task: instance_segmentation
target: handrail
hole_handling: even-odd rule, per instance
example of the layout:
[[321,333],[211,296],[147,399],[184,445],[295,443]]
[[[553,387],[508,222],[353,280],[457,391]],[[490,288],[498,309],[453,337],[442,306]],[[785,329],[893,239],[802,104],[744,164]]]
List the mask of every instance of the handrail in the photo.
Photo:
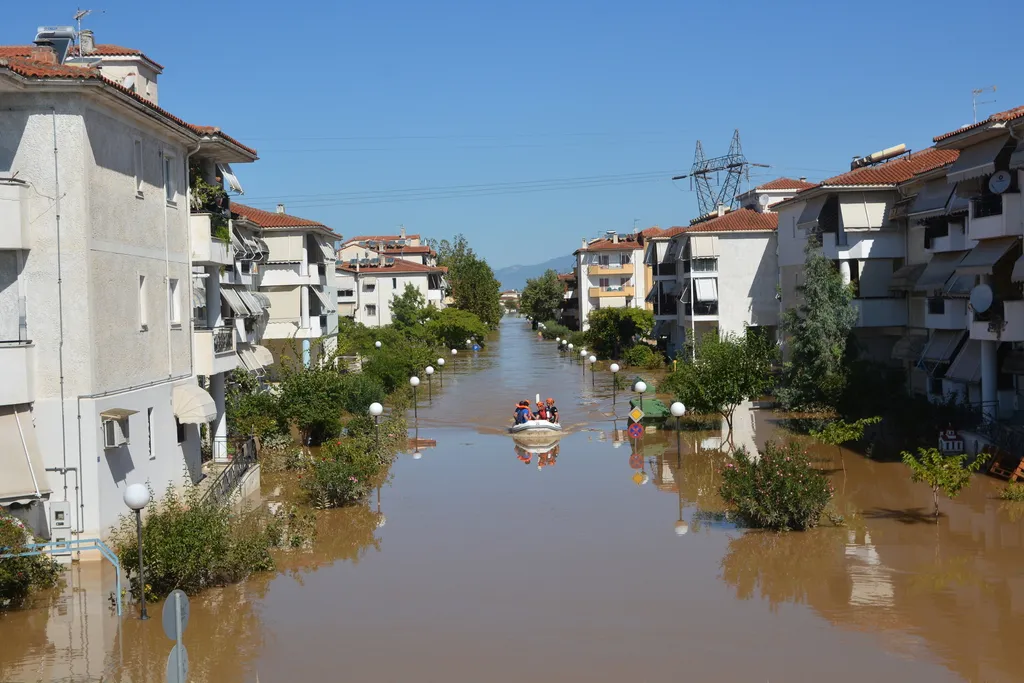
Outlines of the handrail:
[[[118,617],[123,614],[121,591],[121,565],[118,557],[102,540],[95,538],[87,539],[70,539],[66,541],[52,541],[44,543],[25,544],[26,551],[15,553],[0,554],[0,559],[16,557],[25,557],[52,554],[57,551],[70,553],[93,549],[98,550],[104,558],[110,562],[115,567],[116,584],[115,597]],[[1,552],[7,548],[0,548]]]
[[210,501],[218,505],[222,504],[228,499],[250,467],[257,462],[257,451],[254,437],[250,437],[241,443],[235,455],[225,469],[219,474],[214,482],[202,496],[202,502]]

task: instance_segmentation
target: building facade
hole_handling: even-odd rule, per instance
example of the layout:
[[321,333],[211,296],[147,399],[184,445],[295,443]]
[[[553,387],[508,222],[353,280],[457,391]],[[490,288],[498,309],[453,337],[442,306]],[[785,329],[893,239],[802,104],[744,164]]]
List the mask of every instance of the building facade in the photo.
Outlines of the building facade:
[[422,295],[426,305],[441,309],[445,307],[443,291],[445,268],[392,257],[378,257],[370,259],[337,263],[338,315],[349,318],[368,327],[381,327],[393,323],[392,301],[405,293],[407,287],[412,286]]
[[645,296],[648,284],[644,255],[643,236],[638,233],[619,236],[615,231],[608,231],[604,237],[590,241],[584,240],[581,247],[573,253],[576,258],[577,294],[579,301],[579,317],[581,330],[588,329],[587,318],[592,311],[604,308],[646,308]]

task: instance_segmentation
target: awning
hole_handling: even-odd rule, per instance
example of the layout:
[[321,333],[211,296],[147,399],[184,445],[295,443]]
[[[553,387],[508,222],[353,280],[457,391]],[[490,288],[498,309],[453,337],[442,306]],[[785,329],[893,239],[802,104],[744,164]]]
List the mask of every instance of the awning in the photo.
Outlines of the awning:
[[895,291],[913,291],[918,280],[921,276],[926,268],[927,264],[921,263],[901,267],[893,273],[889,285],[889,289]]
[[934,330],[928,344],[922,353],[921,360],[936,363],[944,363],[949,362],[953,355],[962,338],[966,333],[962,330]]
[[335,253],[332,245],[328,244],[324,239],[318,236],[317,239],[318,245],[327,262],[335,262]]
[[1011,351],[1006,357],[1001,367],[1001,372],[1009,374],[1020,375],[1024,375],[1024,351]]
[[917,196],[912,196],[898,200],[894,203],[889,213],[889,220],[892,221],[907,217],[910,207]]
[[840,194],[839,201],[839,208],[841,224],[844,230],[855,229],[866,229],[881,227],[881,218],[885,215],[880,216],[878,220],[872,221],[871,213],[864,193]]
[[[965,216],[969,213],[970,201],[969,197],[962,196],[955,190],[947,209],[947,216]],[[955,187],[959,188],[960,184]]]
[[248,371],[260,376],[265,374],[263,366],[258,359],[253,351],[248,348],[240,348],[238,354],[241,361]]
[[964,251],[934,254],[916,283],[914,291],[932,292],[941,290],[956,270],[957,266],[968,252]]
[[132,415],[137,414],[139,411],[129,409],[117,408],[111,408],[103,411],[99,414],[101,419],[118,420],[122,420],[126,419]]
[[945,379],[966,384],[975,384],[980,382],[981,366],[981,342],[977,340],[968,340],[945,373]]
[[263,307],[250,291],[242,289],[236,292],[240,297],[242,301],[250,311],[253,316],[258,316],[262,315],[264,311]]
[[36,438],[35,429],[30,412],[23,408],[19,410],[17,406],[1,406],[0,411],[0,443],[3,447],[0,451],[0,471],[4,472],[0,480],[0,500],[7,505],[14,502],[25,504],[42,498],[51,492],[40,451]]
[[1019,242],[1017,237],[1005,237],[996,239],[982,240],[969,252],[957,266],[955,271],[959,275],[985,275],[992,274],[993,266],[1011,250]]
[[218,412],[214,400],[207,391],[194,384],[175,385],[172,394],[172,404],[173,412],[179,423],[186,424],[203,424],[211,422],[216,419]]
[[692,235],[690,238],[690,253],[691,259],[699,258],[718,257],[718,238],[714,235]]
[[272,352],[264,346],[258,345],[253,345],[251,348],[258,362],[264,366],[269,366],[274,364],[274,358]]
[[971,290],[974,288],[976,277],[972,275],[954,275],[946,284],[942,291],[942,296],[950,298],[969,298]]
[[1018,258],[1014,265],[1011,275],[1011,281],[1015,283],[1024,282],[1024,254]]
[[897,360],[911,361],[916,362],[921,356],[921,354],[928,342],[928,338],[926,335],[914,334],[906,334],[898,340],[894,346],[890,357]]
[[331,304],[326,294],[315,286],[309,285],[310,289],[315,295],[320,302],[325,311],[329,311],[337,305],[335,304]]
[[223,179],[227,182],[230,189],[239,194],[244,194],[244,191],[238,179],[233,172],[229,164],[225,163],[218,163],[217,168]]
[[926,183],[924,187],[915,198],[908,213],[908,217],[919,221],[931,217],[944,215],[954,189],[946,180],[941,178]]
[[1017,145],[1011,155],[1009,162],[1009,169],[1014,170],[1024,168],[1024,140],[1017,143]]
[[679,298],[679,302],[684,303],[691,303],[690,298],[690,282],[684,282],[681,289]]
[[266,260],[270,254],[270,250],[268,245],[264,239],[260,237],[254,237],[255,240],[260,249],[260,256],[258,260]]
[[249,260],[251,256],[248,251],[244,243],[235,230],[231,230],[230,235],[230,240],[236,257],[241,260]]
[[197,275],[192,275],[192,304],[193,308],[205,308],[207,304],[206,301],[206,297],[205,278]]
[[261,292],[252,292],[252,295],[262,304],[264,308],[269,309],[271,305],[269,297],[265,294]]
[[797,228],[804,230],[813,230],[817,228],[820,214],[828,198],[826,194],[807,201],[797,221]]
[[645,302],[652,303],[656,301],[659,295],[660,291],[659,283],[654,283],[645,298]]
[[1007,134],[961,150],[958,158],[952,165],[947,173],[947,183],[953,183],[989,175],[995,172],[995,164],[996,158],[1009,139],[1009,135]]
[[242,301],[237,292],[226,287],[221,287],[220,292],[222,298],[228,305],[234,314],[239,317],[246,317],[250,315],[249,310]]
[[698,278],[694,280],[696,297],[697,302],[718,302],[717,282],[717,278]]

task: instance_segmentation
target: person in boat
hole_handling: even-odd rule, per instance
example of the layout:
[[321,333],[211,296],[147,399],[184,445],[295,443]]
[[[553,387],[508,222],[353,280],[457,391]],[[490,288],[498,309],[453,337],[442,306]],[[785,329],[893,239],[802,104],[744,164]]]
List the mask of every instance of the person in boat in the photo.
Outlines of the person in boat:
[[538,420],[549,421],[549,416],[544,402],[539,401],[536,403],[537,411],[533,415],[533,419]]
[[528,400],[521,400],[517,406],[515,416],[515,424],[522,424],[530,420],[532,416],[530,409],[530,404]]
[[547,398],[546,401],[546,407],[547,419],[551,422],[556,424],[559,422],[558,415],[558,410],[556,406],[553,398]]

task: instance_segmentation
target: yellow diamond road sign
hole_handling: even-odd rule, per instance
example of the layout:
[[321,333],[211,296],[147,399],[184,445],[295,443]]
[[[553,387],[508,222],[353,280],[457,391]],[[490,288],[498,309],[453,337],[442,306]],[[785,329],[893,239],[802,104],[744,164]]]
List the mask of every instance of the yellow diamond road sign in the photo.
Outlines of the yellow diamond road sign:
[[639,407],[635,407],[630,411],[629,416],[633,422],[639,423],[645,415],[645,414]]
[[645,475],[640,472],[638,472],[633,475],[632,479],[637,486],[644,484],[644,477]]

